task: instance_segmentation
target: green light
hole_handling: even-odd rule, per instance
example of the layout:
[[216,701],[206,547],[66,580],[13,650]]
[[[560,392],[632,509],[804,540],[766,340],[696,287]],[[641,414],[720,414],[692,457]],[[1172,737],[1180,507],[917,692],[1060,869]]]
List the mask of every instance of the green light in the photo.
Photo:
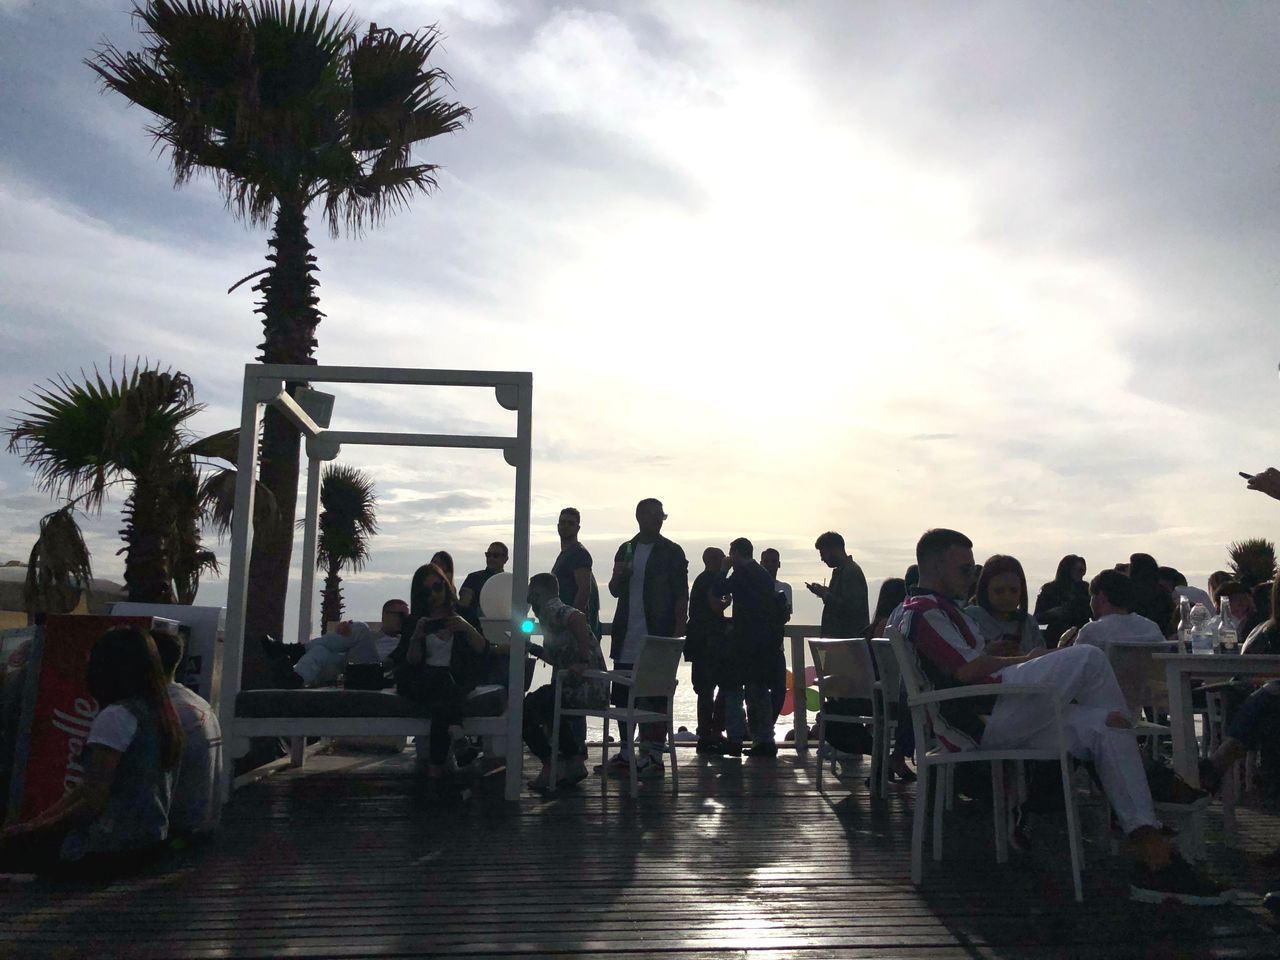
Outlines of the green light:
[[521,627],[523,634],[532,634],[534,630],[534,622],[530,619],[526,618],[523,622]]

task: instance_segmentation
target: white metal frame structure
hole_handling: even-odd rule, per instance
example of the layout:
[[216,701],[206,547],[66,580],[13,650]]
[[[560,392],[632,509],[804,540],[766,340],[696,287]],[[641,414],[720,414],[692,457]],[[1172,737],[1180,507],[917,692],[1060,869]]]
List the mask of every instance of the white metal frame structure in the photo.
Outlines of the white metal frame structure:
[[[398,368],[260,364],[246,364],[239,437],[238,470],[229,574],[222,697],[218,710],[226,744],[223,797],[229,796],[232,760],[248,751],[248,736],[261,734],[262,721],[236,716],[243,658],[245,616],[251,551],[256,472],[264,407],[274,406],[299,428],[305,438],[308,464],[299,624],[299,641],[308,640],[311,631],[322,462],[336,459],[343,444],[502,450],[506,462],[515,469],[514,526],[512,557],[512,620],[508,702],[506,714],[506,799],[514,800],[520,797],[523,749],[521,733],[526,647],[517,612],[522,614],[529,572],[529,538],[531,475],[532,375],[528,372],[463,371]],[[499,406],[517,414],[516,436],[456,435],[332,430],[319,426],[286,390],[287,384],[337,383],[419,386],[477,387],[493,389]],[[367,728],[355,732],[377,733],[377,720],[369,720]],[[297,731],[281,730],[280,735],[291,736]]]

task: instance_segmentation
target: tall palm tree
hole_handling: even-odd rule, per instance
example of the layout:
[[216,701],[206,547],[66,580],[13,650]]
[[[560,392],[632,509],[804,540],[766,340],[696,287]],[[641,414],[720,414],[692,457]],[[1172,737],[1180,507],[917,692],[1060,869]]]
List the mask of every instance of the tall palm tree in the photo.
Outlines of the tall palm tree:
[[[187,449],[191,438],[185,424],[200,410],[190,379],[182,373],[136,365],[124,368],[118,380],[111,369],[106,380],[97,369],[81,383],[62,376],[35,390],[27,402],[30,409],[18,415],[7,430],[9,451],[22,454],[24,462],[35,469],[37,486],[67,500],[66,506],[45,520],[60,519],[47,535],[42,522],[41,542],[75,524],[70,511],[75,505],[89,512],[100,511],[111,487],[127,483],[130,489],[123,508],[125,577],[129,600],[164,603],[193,598],[201,572],[213,564],[213,555],[199,546],[196,468]],[[74,537],[61,537],[74,546]]]
[[[311,364],[319,320],[315,261],[307,230],[307,212],[316,202],[332,236],[344,229],[354,236],[437,186],[435,164],[413,162],[413,145],[462,128],[470,110],[438,95],[449,82],[445,72],[428,64],[440,36],[434,27],[407,34],[371,26],[360,36],[349,14],[335,15],[330,7],[277,0],[149,0],[134,7],[146,41],[141,52],[124,52],[107,42],[87,61],[105,85],[155,115],[149,131],[171,160],[176,186],[201,173],[211,175],[235,215],[255,225],[272,225],[267,267],[239,282],[261,275],[255,287],[265,334],[258,359],[270,363]],[[282,630],[298,483],[299,434],[272,408],[264,421],[259,477],[275,496],[276,519],[255,534],[246,627],[250,637]]]
[[330,465],[322,477],[320,493],[321,513],[318,519],[317,561],[326,573],[322,595],[322,625],[341,621],[344,607],[341,591],[341,572],[345,567],[355,571],[362,569],[369,556],[369,540],[377,532],[376,503],[373,480],[369,475],[353,467],[342,465]]

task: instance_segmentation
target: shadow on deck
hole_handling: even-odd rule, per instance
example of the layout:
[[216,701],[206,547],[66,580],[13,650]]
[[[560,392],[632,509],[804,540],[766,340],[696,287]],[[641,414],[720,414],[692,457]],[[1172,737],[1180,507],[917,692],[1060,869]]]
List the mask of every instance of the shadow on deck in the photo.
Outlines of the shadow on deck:
[[752,957],[1280,957],[1280,938],[1262,922],[1256,894],[1280,882],[1257,867],[1257,856],[1280,841],[1277,818],[1241,811],[1242,848],[1216,843],[1217,814],[1210,816],[1211,865],[1218,877],[1255,896],[1219,910],[1145,906],[1128,901],[1123,861],[1091,848],[1083,906],[1073,902],[1064,829],[1050,821],[1031,855],[994,863],[989,806],[959,803],[947,820],[945,860],[927,865],[923,892],[909,883],[909,837],[914,788],[903,788],[874,808],[860,776],[827,781],[825,797],[813,789],[814,763],[785,752],[775,760],[710,760],[682,754],[681,794],[673,799],[666,781],[645,784],[639,801],[631,801],[614,782],[603,799],[595,778],[559,799],[503,803],[499,775],[478,780],[469,798],[430,798],[412,772],[410,755],[324,755],[238,792],[225,812],[223,829],[212,844],[113,886],[0,884],[0,956],[119,957],[613,956]]

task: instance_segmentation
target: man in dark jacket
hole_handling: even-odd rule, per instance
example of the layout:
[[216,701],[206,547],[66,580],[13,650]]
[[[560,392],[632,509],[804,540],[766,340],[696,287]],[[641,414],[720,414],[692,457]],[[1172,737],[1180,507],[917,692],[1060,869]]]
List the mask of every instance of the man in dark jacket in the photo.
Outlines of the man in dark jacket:
[[[773,578],[753,557],[753,545],[747,538],[738,538],[731,543],[726,565],[732,568],[732,574],[725,573],[712,590],[720,597],[732,597],[733,613],[729,638],[729,653],[733,666],[725,676],[726,716],[729,754],[739,752],[749,725],[753,746],[747,751],[750,756],[774,756],[777,751],[774,733],[771,692],[777,656],[782,644],[782,627],[785,620],[785,599],[777,592]],[[744,696],[746,701],[746,718],[743,712]]]
[[845,541],[839,533],[829,531],[817,538],[815,545],[823,562],[833,570],[830,585],[807,583],[806,587],[823,601],[823,611],[821,621],[821,637],[846,638],[864,637],[870,625],[867,584],[864,574],[856,562],[845,551]]
[[723,728],[722,714],[724,705],[723,664],[726,654],[727,626],[722,599],[712,596],[713,587],[723,575],[724,551],[716,547],[707,547],[703,554],[704,570],[694,579],[690,594],[687,634],[684,655],[692,667],[692,685],[697,696],[698,750],[699,754],[721,754],[725,743],[720,733]]
[[[676,637],[685,635],[688,611],[688,563],[681,546],[660,535],[666,516],[662,503],[655,498],[646,498],[637,505],[636,518],[639,530],[636,536],[621,545],[616,553],[608,590],[618,601],[613,622],[610,655],[617,670],[631,669],[645,635]],[[660,777],[665,773],[663,763],[649,746],[662,743],[666,731],[661,723],[641,726],[637,774],[644,779]],[[621,751],[609,761],[606,772],[617,773],[628,770],[631,732],[628,726],[620,724]],[[613,699],[614,705],[625,706],[628,690],[624,685],[614,685]]]

